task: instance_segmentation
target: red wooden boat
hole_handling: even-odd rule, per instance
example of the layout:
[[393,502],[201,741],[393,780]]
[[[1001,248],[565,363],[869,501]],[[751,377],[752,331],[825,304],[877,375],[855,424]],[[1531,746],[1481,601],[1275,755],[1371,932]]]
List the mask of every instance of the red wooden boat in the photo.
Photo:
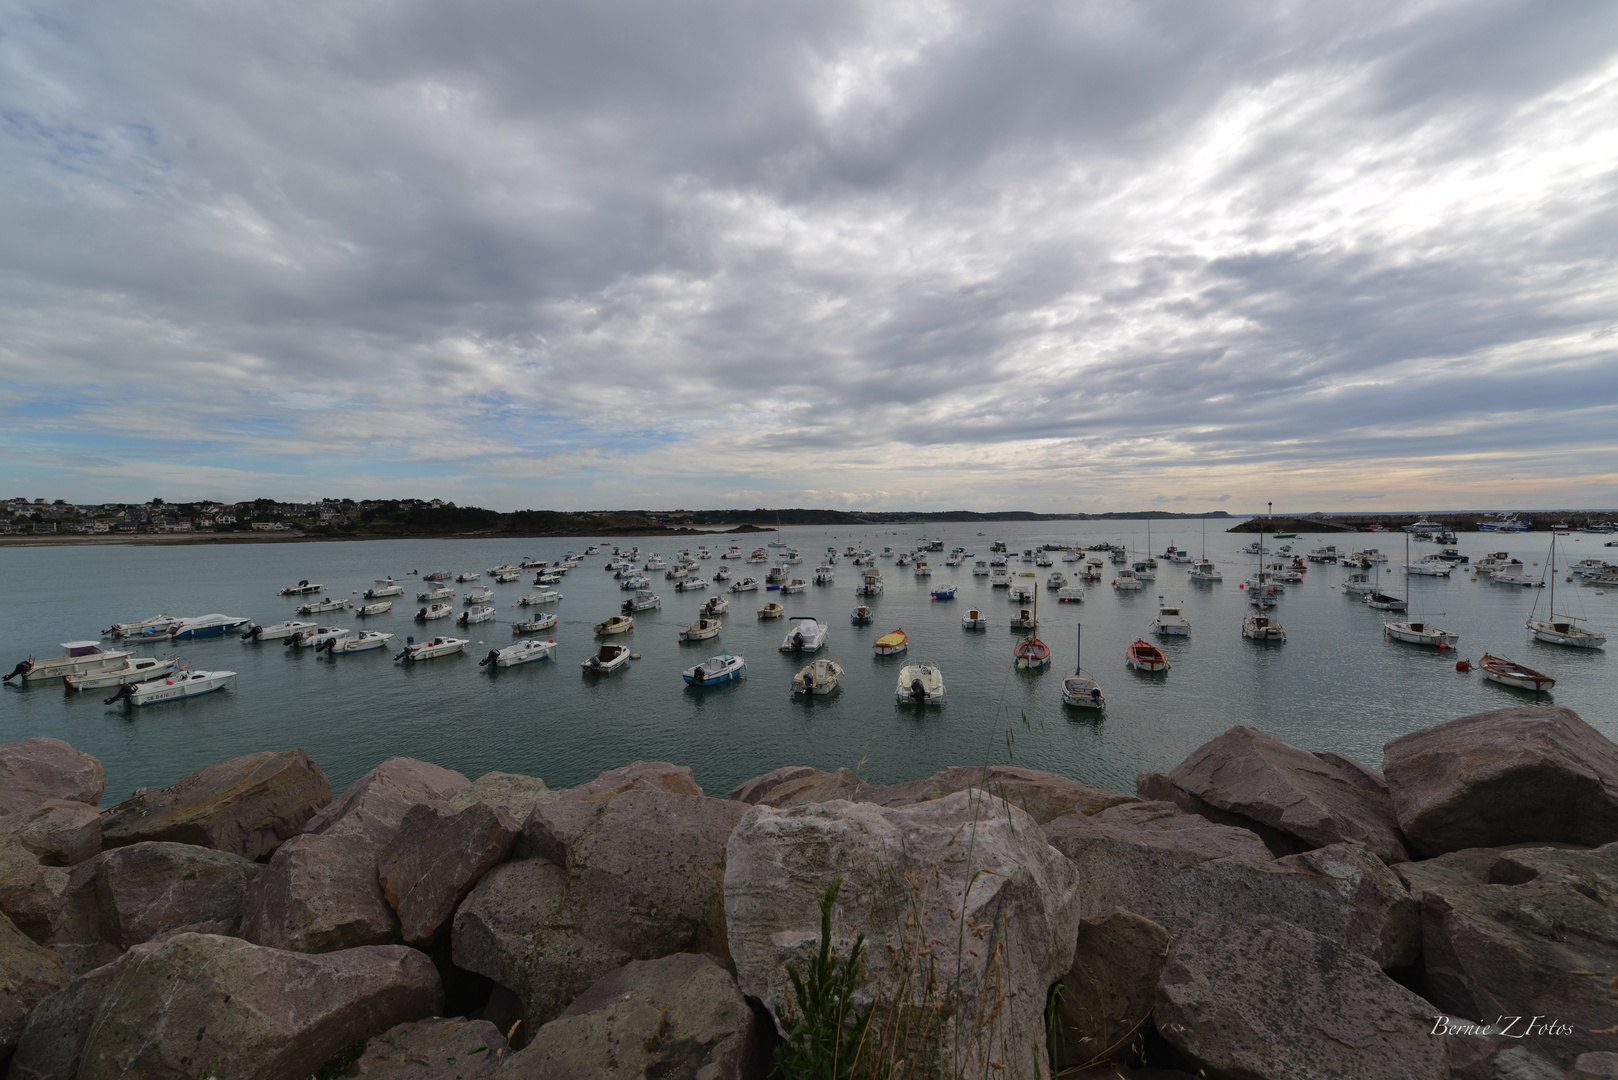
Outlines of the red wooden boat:
[[1019,669],[1033,670],[1043,668],[1049,661],[1051,653],[1049,646],[1036,636],[1030,636],[1022,641],[1015,647],[1016,665]]
[[1138,639],[1126,649],[1126,662],[1132,668],[1149,672],[1166,672],[1170,665],[1161,649],[1143,640]]

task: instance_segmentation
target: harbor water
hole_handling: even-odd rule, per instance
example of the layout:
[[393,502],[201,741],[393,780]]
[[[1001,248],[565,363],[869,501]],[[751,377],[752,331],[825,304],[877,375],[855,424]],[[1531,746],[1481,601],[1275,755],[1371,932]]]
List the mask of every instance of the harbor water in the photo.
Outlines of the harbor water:
[[[61,655],[60,642],[94,637],[115,621],[221,612],[268,624],[292,618],[303,598],[277,596],[279,587],[308,578],[348,601],[388,574],[407,588],[391,613],[365,619],[333,611],[308,621],[396,633],[389,648],[342,657],[227,637],[137,645],[139,655],[174,655],[192,669],[237,671],[233,688],[194,699],[139,708],[102,704],[111,691],[66,692],[60,679],[0,692],[0,741],[56,736],[102,760],[109,785],[104,805],[234,755],[303,747],[339,789],[390,755],[418,757],[476,776],[495,769],[538,775],[553,786],[571,785],[638,758],[688,764],[711,795],[783,764],[852,768],[874,783],[916,779],[946,766],[1011,762],[1130,792],[1138,772],[1169,768],[1233,724],[1248,724],[1315,751],[1337,751],[1378,767],[1386,740],[1460,715],[1539,700],[1571,707],[1610,738],[1618,739],[1618,674],[1608,651],[1565,648],[1530,640],[1523,622],[1548,590],[1501,586],[1460,566],[1450,578],[1410,577],[1410,613],[1460,633],[1459,646],[1446,652],[1386,640],[1383,615],[1343,593],[1344,567],[1311,563],[1303,583],[1288,586],[1273,613],[1289,634],[1285,644],[1258,644],[1241,637],[1253,535],[1223,532],[1229,521],[1208,527],[1206,549],[1225,577],[1219,584],[1190,583],[1186,565],[1160,562],[1157,579],[1133,594],[1110,587],[1119,568],[1108,562],[1080,604],[1059,603],[1044,583],[1053,571],[1075,578],[1079,563],[1039,567],[1012,556],[1013,581],[1038,588],[1039,635],[1054,651],[1049,670],[1017,672],[1007,591],[932,551],[930,579],[879,558],[886,592],[870,601],[854,595],[861,570],[839,554],[835,583],[795,595],[728,592],[729,582],[687,593],[650,571],[662,608],[635,614],[635,630],[618,638],[640,657],[608,677],[585,677],[579,665],[599,644],[590,627],[618,611],[627,594],[603,567],[614,544],[672,558],[703,538],[584,538],[8,548],[1,555],[7,589],[0,603],[0,663]],[[803,555],[793,575],[810,581],[829,547],[907,550],[926,534],[987,560],[996,537],[1012,548],[1122,541],[1142,558],[1148,545],[1145,521],[786,528],[778,535]],[[595,542],[603,547],[553,586],[565,599],[549,608],[516,608],[534,576],[494,588],[497,621],[459,629],[448,620],[414,623],[421,571],[475,571],[528,558],[554,560]],[[790,623],[755,616],[771,600],[831,625],[826,655],[845,667],[840,689],[825,697],[793,696],[788,681],[810,658],[777,652]],[[560,616],[554,658],[506,670],[479,666],[478,658],[513,641],[509,623],[547,609]],[[1556,677],[1554,693],[1536,696],[1457,672],[1455,661],[1491,651]],[[1401,534],[1341,534],[1276,541],[1300,555],[1320,545],[1382,548],[1384,590],[1405,592]],[[1556,606],[1610,635],[1618,628],[1618,594],[1557,580]],[[898,670],[907,658],[937,662],[947,684],[944,705],[921,708],[895,700]],[[1542,575],[1550,548],[1546,535],[1462,534],[1459,548],[1473,558],[1505,547]],[[718,688],[688,689],[680,672],[723,649],[746,659],[746,678]],[[749,552],[777,535],[714,535],[702,571],[764,578],[767,566],[717,558],[733,542]],[[1082,667],[1100,682],[1107,704],[1101,713],[1063,706],[1060,681],[1073,670],[1082,632]],[[676,635],[716,591],[732,602],[719,639],[682,645]],[[411,664],[392,659],[407,637],[469,636],[466,654]],[[1125,648],[1139,636],[1161,643],[1173,668],[1155,677],[1125,667]],[[1150,545],[1204,551],[1199,521],[1153,522]],[[1155,639],[1149,630],[1161,593],[1193,626],[1188,638]],[[1599,535],[1559,540],[1558,563],[1618,555]],[[875,657],[871,642],[896,627],[909,633],[908,655]],[[960,617],[975,606],[990,619],[987,631],[964,631]],[[849,614],[861,602],[875,609],[874,623],[856,628]],[[929,592],[952,582],[957,598],[934,602]],[[468,585],[453,585],[457,613]],[[1413,558],[1438,549],[1413,543]]]

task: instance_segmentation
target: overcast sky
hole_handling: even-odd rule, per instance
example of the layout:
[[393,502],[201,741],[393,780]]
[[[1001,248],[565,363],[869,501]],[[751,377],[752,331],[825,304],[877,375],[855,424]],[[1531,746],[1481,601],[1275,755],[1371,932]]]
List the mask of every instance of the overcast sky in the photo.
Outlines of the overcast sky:
[[1618,506],[1618,3],[1095,3],[419,2],[0,3],[0,494],[88,500],[415,495],[514,508],[790,506],[1076,510],[1472,508]]

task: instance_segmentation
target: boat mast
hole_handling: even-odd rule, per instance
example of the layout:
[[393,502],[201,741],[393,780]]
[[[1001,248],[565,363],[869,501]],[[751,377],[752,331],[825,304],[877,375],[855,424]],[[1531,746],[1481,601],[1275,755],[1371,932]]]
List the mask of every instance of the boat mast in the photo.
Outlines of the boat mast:
[[1082,622],[1076,625],[1076,634],[1077,638],[1076,647],[1076,660],[1075,677],[1082,675]]

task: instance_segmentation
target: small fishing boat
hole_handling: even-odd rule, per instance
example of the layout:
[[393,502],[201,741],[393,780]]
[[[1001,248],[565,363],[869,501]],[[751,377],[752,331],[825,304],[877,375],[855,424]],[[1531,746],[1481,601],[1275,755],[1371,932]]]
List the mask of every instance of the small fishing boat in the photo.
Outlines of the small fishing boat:
[[250,618],[230,616],[216,613],[193,617],[183,618],[170,627],[168,634],[173,640],[189,640],[219,636],[241,630],[251,623]]
[[364,599],[373,600],[394,596],[403,596],[405,591],[403,587],[395,582],[391,578],[377,579],[375,586],[364,593]]
[[463,602],[464,606],[470,606],[489,603],[494,597],[493,590],[485,586],[480,586],[469,590],[464,595]]
[[926,560],[918,560],[915,564],[914,577],[919,579],[924,578],[930,578],[931,574],[930,566]]
[[1085,675],[1082,670],[1082,625],[1079,629],[1079,641],[1076,645],[1076,661],[1074,674],[1063,679],[1062,698],[1064,703],[1078,708],[1101,709],[1105,708],[1105,700],[1098,683],[1092,678]]
[[821,696],[829,694],[837,688],[843,672],[842,666],[829,658],[817,658],[797,672],[792,681],[792,693],[800,695]]
[[454,580],[458,583],[466,583],[478,581],[482,575],[474,571],[469,571],[456,574]]
[[899,703],[921,705],[942,705],[945,689],[941,672],[935,663],[911,660],[906,662],[899,671],[896,687],[896,697]]
[[492,605],[480,605],[468,609],[462,613],[456,621],[458,625],[467,626],[490,621],[494,618],[495,610]]
[[1373,590],[1374,591],[1364,594],[1364,603],[1375,610],[1392,611],[1406,611],[1407,603],[1405,599]]
[[1126,648],[1126,664],[1133,669],[1150,673],[1161,673],[1169,670],[1170,664],[1161,649],[1141,639],[1138,639]]
[[1135,578],[1141,582],[1150,582],[1155,580],[1155,573],[1157,568],[1156,559],[1134,561],[1131,565],[1131,569]]
[[830,564],[823,564],[818,566],[814,575],[813,580],[816,585],[832,585],[835,581],[835,572],[833,568]]
[[1328,545],[1311,550],[1306,557],[1310,562],[1324,564],[1337,563],[1339,556],[1335,545]]
[[908,646],[908,636],[901,628],[878,637],[873,644],[873,649],[878,656],[895,655],[906,651]]
[[730,587],[730,592],[737,593],[755,591],[759,591],[759,584],[756,579],[749,577],[745,577],[733,583]]
[[558,602],[563,599],[563,595],[553,590],[543,589],[524,595],[519,601],[520,606],[539,606]]
[[674,588],[679,592],[705,590],[709,584],[707,580],[700,577],[688,576],[677,581]]
[[414,617],[416,621],[429,621],[451,617],[454,613],[452,605],[445,603],[432,603],[418,610]]
[[[553,570],[551,571],[544,571],[537,574],[533,583],[534,586],[547,586],[559,583],[563,577],[562,573]],[[617,576],[634,576],[634,573]]]
[[1191,624],[1182,616],[1179,606],[1165,606],[1164,597],[1159,595],[1159,613],[1150,624],[1155,633],[1161,636],[1190,636]]
[[345,601],[326,598],[322,600],[301,605],[295,611],[300,615],[309,615],[345,609],[347,605]]
[[987,562],[982,560],[978,560],[974,562],[972,572],[973,576],[989,576],[991,572]]
[[1027,586],[1018,585],[1012,587],[1008,594],[1008,600],[1013,604],[1031,603],[1035,597],[1035,590]]
[[381,601],[359,606],[354,609],[354,614],[360,616],[372,616],[391,612],[393,605],[391,601]]
[[427,603],[451,599],[454,595],[454,591],[446,587],[439,586],[418,592],[416,596],[417,601]]
[[964,629],[977,630],[987,629],[988,619],[980,609],[972,608],[965,613],[961,620],[961,624]]
[[1450,577],[1454,566],[1447,562],[1441,561],[1433,557],[1427,557],[1415,562],[1405,564],[1406,575],[1442,577]]
[[1364,571],[1359,571],[1352,574],[1341,584],[1346,595],[1355,596],[1362,598],[1369,593],[1378,591],[1377,586],[1372,580],[1370,574]]
[[317,648],[327,641],[349,636],[353,631],[346,627],[321,626],[294,634],[285,639],[283,643],[285,647]]
[[857,595],[868,596],[878,596],[884,591],[884,582],[879,568],[873,565],[865,568],[861,583],[855,590]]
[[1086,589],[1081,585],[1070,584],[1063,587],[1057,591],[1057,600],[1062,603],[1082,603],[1085,597]]
[[155,636],[165,633],[179,619],[164,612],[144,620],[114,624],[103,632],[103,636],[110,636],[122,638]]
[[739,679],[745,672],[746,665],[742,657],[734,656],[727,651],[711,657],[692,667],[684,670],[683,677],[687,685],[698,687],[709,687]]
[[1383,623],[1385,634],[1389,639],[1413,644],[1435,646],[1442,650],[1457,645],[1459,638],[1459,633],[1444,630],[1429,623],[1418,621],[1392,621]]
[[710,617],[722,615],[728,612],[729,602],[727,598],[721,595],[715,595],[707,599],[702,608],[702,612]]
[[862,605],[855,608],[851,614],[851,620],[852,624],[857,626],[870,625],[873,620],[873,610],[867,606]]
[[493,668],[507,668],[552,657],[556,647],[555,639],[524,639],[502,649],[493,649],[479,662],[479,666]]
[[289,620],[267,626],[251,625],[241,636],[242,641],[265,641],[283,639],[315,628],[317,624],[312,622]]
[[553,613],[543,613],[536,616],[532,619],[512,624],[513,635],[518,636],[529,633],[542,632],[556,627],[559,621],[558,616]]
[[700,617],[697,621],[679,632],[679,640],[683,642],[690,642],[709,639],[717,636],[722,628],[722,622],[717,618],[705,615]]
[[1014,630],[1023,629],[1035,629],[1037,625],[1036,616],[1031,608],[1021,608],[1010,620],[1010,628]]
[[1268,616],[1256,613],[1250,613],[1243,618],[1242,633],[1245,638],[1257,641],[1286,641],[1286,632],[1277,621]]
[[794,578],[779,587],[783,595],[797,594],[806,591],[808,583],[804,579],[798,578]]
[[600,675],[615,671],[626,665],[631,655],[627,646],[615,644],[604,644],[592,655],[580,664],[585,674]]
[[307,580],[302,580],[295,585],[286,586],[279,590],[279,595],[292,596],[317,594],[324,591],[325,586],[321,584],[312,584]]
[[592,626],[593,632],[598,636],[611,636],[634,630],[634,621],[632,617],[627,615],[615,615]]
[[462,652],[469,640],[450,637],[435,637],[425,642],[408,644],[400,653],[395,654],[394,659],[411,662],[427,660]]
[[362,629],[356,634],[345,636],[328,638],[316,646],[317,653],[323,651],[333,655],[363,652],[383,648],[394,638],[395,634]]
[[731,578],[731,573],[729,567],[720,566],[713,576],[714,583],[723,583]]
[[658,595],[647,590],[637,590],[634,596],[624,601],[621,606],[621,613],[626,614],[633,614],[637,612],[660,608],[661,600]]
[[780,618],[784,616],[785,608],[779,603],[771,602],[763,605],[757,609],[757,617],[761,620],[766,620]]
[[1054,572],[1047,577],[1045,588],[1049,591],[1056,592],[1068,585],[1068,580],[1065,574],[1058,572]]
[[953,599],[956,595],[957,587],[953,584],[949,584],[940,586],[931,590],[931,598],[936,601]]
[[1020,641],[1014,649],[1015,666],[1021,670],[1041,670],[1048,664],[1051,654],[1049,646],[1036,636],[1031,636]]
[[424,582],[447,582],[452,579],[453,573],[449,571],[435,571],[421,576]]
[[811,617],[793,617],[793,624],[779,648],[780,652],[799,653],[819,651],[827,642],[829,635],[829,626]]
[[991,587],[996,588],[1010,588],[1012,584],[1012,579],[1011,572],[1007,569],[1003,567],[995,567],[991,573],[990,578]]
[[488,576],[496,578],[504,574],[513,573],[520,573],[522,567],[510,564],[503,564],[498,566],[487,568],[485,572]]
[[68,689],[79,691],[107,688],[168,677],[176,669],[177,661],[173,658],[131,657],[125,665],[91,673],[64,675],[64,683]]
[[1555,686],[1555,679],[1511,660],[1485,653],[1479,662],[1484,678],[1506,685],[1538,692],[1550,690]]
[[1118,571],[1112,584],[1115,589],[1120,590],[1133,591],[1142,589],[1142,582],[1132,569],[1126,568]]
[[223,688],[235,679],[237,673],[230,671],[180,671],[165,679],[148,682],[124,684],[114,696],[103,701],[108,706],[124,700],[135,707],[203,695]]
[[1524,565],[1520,560],[1513,559],[1504,564],[1496,566],[1492,578],[1494,584],[1524,587],[1543,587],[1544,579],[1528,574]]

